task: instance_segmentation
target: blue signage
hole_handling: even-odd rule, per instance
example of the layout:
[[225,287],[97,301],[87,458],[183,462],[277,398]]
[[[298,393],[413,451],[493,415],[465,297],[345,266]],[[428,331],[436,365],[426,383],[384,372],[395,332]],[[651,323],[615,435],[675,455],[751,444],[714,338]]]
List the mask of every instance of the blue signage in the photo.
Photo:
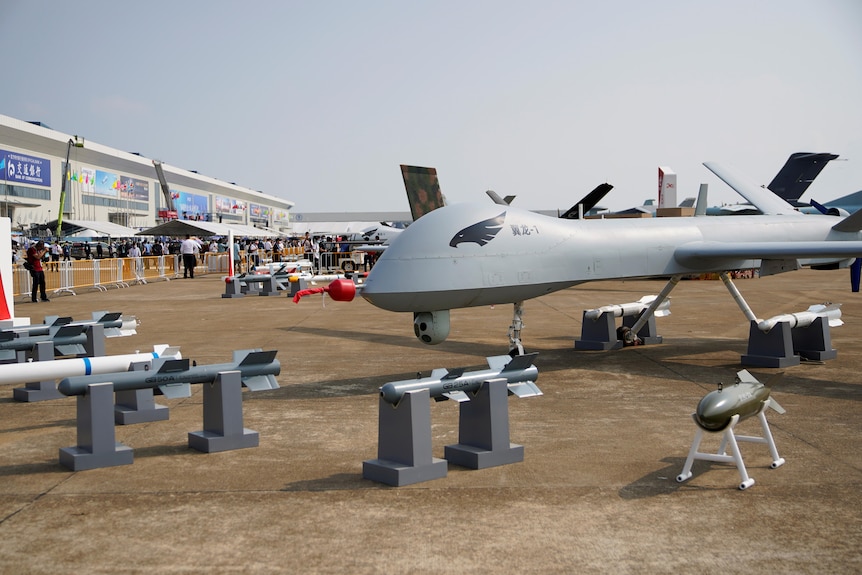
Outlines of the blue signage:
[[3,178],[7,182],[50,187],[51,183],[51,177],[50,160],[10,151],[0,150],[0,170],[3,174]]

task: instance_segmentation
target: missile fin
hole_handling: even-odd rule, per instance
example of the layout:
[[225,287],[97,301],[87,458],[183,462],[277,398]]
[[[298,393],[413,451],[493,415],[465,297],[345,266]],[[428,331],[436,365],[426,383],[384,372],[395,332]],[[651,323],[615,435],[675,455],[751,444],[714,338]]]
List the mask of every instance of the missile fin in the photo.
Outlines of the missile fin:
[[171,384],[167,384],[159,385],[158,388],[159,392],[166,397],[172,399],[191,397],[191,385],[188,383],[175,383]]
[[461,376],[465,372],[465,368],[456,368],[452,369],[444,370],[447,372],[444,376],[439,379],[443,380],[456,379]]
[[238,365],[242,366],[244,365],[265,364],[272,363],[274,360],[278,350],[262,351],[258,350],[254,350],[248,352]]
[[154,349],[160,358],[179,359],[183,359],[180,350],[180,346],[171,346],[162,344],[158,346],[154,346]]
[[83,345],[77,344],[61,344],[54,346],[55,354],[64,356],[77,355],[86,355],[86,350]]
[[780,414],[785,414],[786,410],[773,398],[771,396],[768,400],[768,406]]
[[469,397],[465,392],[461,391],[452,391],[441,394],[449,399],[453,400],[460,403],[461,402],[469,401]]
[[[429,377],[433,379],[444,379],[450,371],[444,368],[436,368],[432,370],[432,371]],[[421,379],[420,377],[416,379]]]
[[511,385],[508,388],[510,393],[515,395],[520,398],[539,396],[543,395],[540,389],[532,382],[522,382],[517,384]]
[[185,371],[189,369],[189,359],[180,359],[160,358],[153,361],[153,368],[156,373],[165,373]]
[[757,379],[746,370],[742,370],[737,373],[737,379],[742,383],[761,383]]
[[280,388],[274,376],[270,375],[260,375],[242,378],[242,384],[252,391],[260,391],[274,389]]
[[485,358],[489,366],[492,370],[502,371],[511,360],[512,358],[507,355],[502,355],[500,356],[492,356]]
[[96,320],[100,323],[114,322],[120,320],[123,312],[105,312]]
[[64,326],[52,327],[49,329],[50,337],[53,338],[74,337],[83,333],[87,327],[86,325],[62,325]]
[[535,352],[533,353],[516,356],[509,361],[503,369],[502,372],[517,371],[529,368],[538,354],[539,353]]

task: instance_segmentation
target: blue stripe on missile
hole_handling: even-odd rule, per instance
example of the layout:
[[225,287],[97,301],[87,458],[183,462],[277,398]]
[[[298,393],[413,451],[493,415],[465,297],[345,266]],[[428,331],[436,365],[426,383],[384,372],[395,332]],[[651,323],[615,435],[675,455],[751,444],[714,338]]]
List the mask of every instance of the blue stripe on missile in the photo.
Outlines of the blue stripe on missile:
[[89,358],[84,357],[86,358],[82,358],[85,366],[85,375],[90,375],[92,374],[91,367],[91,363],[89,359]]

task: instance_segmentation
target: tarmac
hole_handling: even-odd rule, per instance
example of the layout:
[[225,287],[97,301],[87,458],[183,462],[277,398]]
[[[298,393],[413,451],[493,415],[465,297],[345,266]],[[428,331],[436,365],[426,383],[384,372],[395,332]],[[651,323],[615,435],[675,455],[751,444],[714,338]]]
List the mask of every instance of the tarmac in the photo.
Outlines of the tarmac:
[[[411,315],[382,311],[360,299],[347,303],[310,295],[296,304],[286,297],[221,298],[225,285],[217,274],[117,289],[56,295],[47,303],[16,303],[15,313],[38,323],[51,314],[87,318],[95,310],[120,311],[141,320],[137,335],[106,340],[108,355],[151,350],[154,344],[180,345],[183,355],[201,365],[230,362],[234,349],[274,349],[281,364],[278,390],[243,392],[244,426],[259,433],[259,447],[207,454],[188,448],[188,433],[202,429],[202,390],[198,384],[189,399],[156,399],[170,408],[170,420],[116,427],[116,440],[133,449],[133,464],[75,472],[59,465],[59,449],[77,444],[75,398],[29,403],[12,401],[12,385],[0,390],[0,574],[108,573],[723,573],[862,573],[862,453],[858,447],[862,434],[862,295],[850,292],[848,271],[800,271],[759,279],[737,280],[737,285],[759,317],[795,312],[825,301],[842,303],[844,325],[830,331],[837,358],[782,369],[747,368],[762,381],[783,371],[772,393],[787,413],[766,413],[784,466],[770,470],[772,459],[765,444],[739,444],[754,486],[739,491],[740,473],[732,464],[695,461],[691,480],[677,482],[697,429],[690,417],[700,399],[720,383],[732,384],[747,348],[749,325],[720,281],[683,281],[672,293],[671,316],[656,320],[663,343],[608,351],[575,351],[583,310],[658,293],[663,281],[595,282],[525,302],[523,339],[528,352],[536,351],[542,397],[508,399],[511,442],[525,446],[523,462],[476,470],[449,464],[447,477],[396,488],[362,478],[362,461],[378,457],[378,387],[439,368],[485,369],[487,356],[506,354],[511,305],[453,310],[451,337],[439,346],[425,346],[413,337]],[[444,446],[458,442],[458,405],[448,401],[431,404],[433,455],[442,459]],[[756,417],[739,423],[739,433],[759,434]],[[719,437],[709,433],[700,450],[717,450]]]

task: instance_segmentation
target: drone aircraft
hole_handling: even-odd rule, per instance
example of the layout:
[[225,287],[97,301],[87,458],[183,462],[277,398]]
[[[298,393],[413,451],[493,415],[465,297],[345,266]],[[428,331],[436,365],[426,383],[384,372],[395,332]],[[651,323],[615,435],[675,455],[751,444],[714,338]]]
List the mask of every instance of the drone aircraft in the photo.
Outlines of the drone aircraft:
[[[708,162],[704,165],[759,209],[764,215],[590,220],[555,218],[500,204],[454,204],[429,211],[401,233],[378,260],[366,280],[361,296],[383,310],[414,313],[414,333],[423,343],[438,344],[448,337],[450,309],[508,303],[515,305],[509,338],[510,354],[523,354],[520,336],[523,301],[589,281],[615,279],[668,278],[672,280],[654,303],[658,307],[683,275],[760,267],[762,276],[806,267],[826,269],[845,268],[862,253],[862,211],[848,217],[807,217],[767,189],[749,183],[719,165]],[[439,189],[435,171],[424,187]]]

